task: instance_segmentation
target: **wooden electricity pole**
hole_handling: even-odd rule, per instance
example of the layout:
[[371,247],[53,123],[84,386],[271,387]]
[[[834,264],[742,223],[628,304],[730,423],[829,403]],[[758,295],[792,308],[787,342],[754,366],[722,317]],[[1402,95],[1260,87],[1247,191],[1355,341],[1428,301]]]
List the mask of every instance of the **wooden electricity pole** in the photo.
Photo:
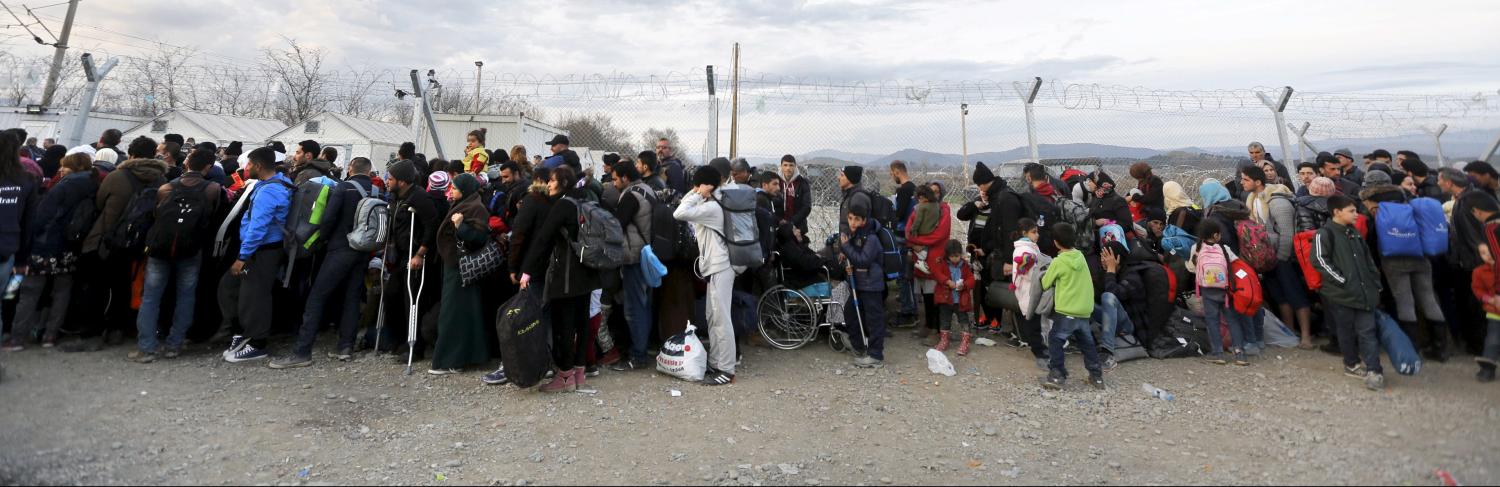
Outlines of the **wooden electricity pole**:
[[41,105],[45,107],[50,106],[56,90],[59,75],[64,59],[71,30],[79,2],[79,0],[70,0],[69,5],[60,36],[55,44],[55,52],[43,94]]

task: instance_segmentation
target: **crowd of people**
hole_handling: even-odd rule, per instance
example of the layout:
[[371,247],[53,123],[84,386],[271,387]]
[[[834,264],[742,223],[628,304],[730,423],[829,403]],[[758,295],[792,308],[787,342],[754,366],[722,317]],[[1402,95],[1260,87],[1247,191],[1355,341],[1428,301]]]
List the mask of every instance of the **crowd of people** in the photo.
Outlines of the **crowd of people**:
[[[1460,346],[1477,357],[1480,382],[1493,381],[1500,354],[1500,202],[1500,173],[1480,160],[1458,168],[1430,168],[1416,153],[1376,150],[1358,162],[1349,150],[1321,154],[1292,173],[1252,142],[1248,161],[1226,180],[1202,180],[1194,202],[1180,182],[1162,179],[1144,162],[1128,167],[1134,188],[1120,188],[1103,167],[1089,173],[1026,163],[1017,188],[979,162],[971,176],[978,196],[961,203],[942,182],[916,183],[901,160],[888,164],[893,195],[866,190],[867,168],[855,165],[840,170],[836,236],[810,235],[814,187],[790,154],[770,171],[719,157],[696,169],[683,164],[666,138],[641,154],[607,154],[602,171],[586,170],[564,135],[549,141],[550,156],[529,158],[524,146],[490,151],[483,128],[469,133],[461,160],[429,159],[407,142],[379,175],[365,156],[340,162],[337,151],[308,139],[293,146],[196,143],[176,135],[125,141],[116,129],[83,147],[38,146],[21,129],[0,131],[0,278],[14,274],[15,311],[2,349],[12,353],[33,347],[96,352],[136,336],[126,360],[141,363],[177,358],[193,333],[227,345],[222,360],[284,369],[311,366],[319,332],[331,327],[338,337],[326,357],[346,362],[363,351],[429,363],[429,374],[445,376],[492,365],[498,356],[496,323],[519,294],[540,304],[551,347],[518,352],[551,356],[544,392],[586,390],[603,367],[622,374],[654,367],[653,351],[692,325],[707,336],[707,386],[734,384],[742,347],[760,341],[756,303],[766,290],[832,281],[847,289],[841,330],[851,335],[856,367],[882,367],[886,342],[900,326],[939,352],[967,356],[984,334],[1031,352],[1048,388],[1064,386],[1066,354],[1081,352],[1091,386],[1104,387],[1104,374],[1141,355],[1165,358],[1200,354],[1212,363],[1248,366],[1267,348],[1267,321],[1285,323],[1300,348],[1317,349],[1316,338],[1371,390],[1385,388],[1379,321],[1390,316],[1430,360],[1447,361]],[[481,377],[486,385],[510,382],[504,365]],[[273,351],[272,336],[293,335],[291,347]],[[66,330],[80,339],[59,344]]]

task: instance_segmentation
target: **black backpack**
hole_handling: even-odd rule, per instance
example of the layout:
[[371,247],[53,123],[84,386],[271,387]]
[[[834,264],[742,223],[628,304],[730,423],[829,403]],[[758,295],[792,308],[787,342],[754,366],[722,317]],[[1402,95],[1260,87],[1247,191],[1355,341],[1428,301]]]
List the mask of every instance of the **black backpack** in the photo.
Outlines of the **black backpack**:
[[166,202],[158,208],[154,224],[149,231],[146,250],[150,257],[173,259],[195,255],[202,247],[202,240],[211,217],[207,212],[211,202],[206,192],[209,183],[205,181],[203,185],[191,187],[184,185],[179,180],[171,183],[171,191]]
[[865,189],[860,190],[869,197],[871,202],[870,215],[872,219],[879,223],[880,226],[888,228],[894,228],[895,224],[894,220],[896,215],[894,202],[889,198],[884,197],[871,190]]
[[90,192],[79,204],[74,210],[64,229],[64,240],[73,250],[79,250],[83,241],[91,231],[95,223],[98,214],[94,192]]
[[641,197],[641,202],[650,206],[651,235],[649,237],[649,243],[658,260],[664,263],[669,262],[680,254],[679,223],[672,215],[673,211],[667,205],[662,203],[648,187],[632,187],[629,191]]
[[104,244],[111,250],[139,254],[146,250],[147,236],[154,222],[158,188],[141,181],[130,171],[125,171],[125,175],[129,180],[135,192],[124,208],[120,218],[113,229],[104,237]]

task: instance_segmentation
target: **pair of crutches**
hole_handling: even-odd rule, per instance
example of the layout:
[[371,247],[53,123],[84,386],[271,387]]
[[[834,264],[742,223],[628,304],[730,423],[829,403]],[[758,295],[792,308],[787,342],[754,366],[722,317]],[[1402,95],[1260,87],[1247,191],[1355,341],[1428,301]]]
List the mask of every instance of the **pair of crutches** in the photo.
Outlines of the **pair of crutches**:
[[[404,375],[411,375],[416,341],[418,336],[419,306],[421,295],[425,286],[425,271],[421,273],[418,285],[414,291],[410,285],[412,274],[410,260],[414,257],[415,213],[413,209],[408,206],[407,210],[410,214],[409,239],[408,248],[406,292],[409,304],[407,325],[408,337],[408,359]],[[382,267],[380,280],[381,288],[380,304],[377,313],[377,327],[375,343],[375,351],[379,351],[380,338],[383,334],[385,321],[385,286],[386,276]]]

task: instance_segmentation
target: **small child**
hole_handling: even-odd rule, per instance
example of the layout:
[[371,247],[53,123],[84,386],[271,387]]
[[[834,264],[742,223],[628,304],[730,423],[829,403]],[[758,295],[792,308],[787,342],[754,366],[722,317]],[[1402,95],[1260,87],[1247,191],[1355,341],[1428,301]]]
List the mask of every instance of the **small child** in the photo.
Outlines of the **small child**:
[[[941,222],[942,216],[940,203],[935,193],[930,186],[919,186],[916,193],[917,203],[908,231],[910,235],[924,235],[932,233]],[[930,267],[928,262],[929,250],[927,246],[913,245],[912,249],[915,256],[914,269],[923,274],[931,274]]]
[[972,289],[976,283],[971,267],[963,258],[963,244],[956,240],[949,240],[946,246],[946,254],[947,270],[938,279],[935,299],[939,307],[939,342],[935,348],[940,352],[947,352],[953,328],[957,327],[961,337],[957,355],[966,356],[969,352],[973,336],[970,320],[974,309]]
[[1221,228],[1216,221],[1205,219],[1198,225],[1196,233],[1200,241],[1190,249],[1187,266],[1196,276],[1197,292],[1201,300],[1210,338],[1210,363],[1221,365],[1227,364],[1224,355],[1220,326],[1221,320],[1226,323],[1230,334],[1234,364],[1247,367],[1249,363],[1243,350],[1245,338],[1249,336],[1250,318],[1228,308],[1230,278],[1229,274],[1230,264],[1238,258],[1228,246],[1220,244]]
[[1059,223],[1052,227],[1052,238],[1059,251],[1057,258],[1053,260],[1042,278],[1042,289],[1055,289],[1054,324],[1048,337],[1050,359],[1048,376],[1043,380],[1043,387],[1050,389],[1061,389],[1067,376],[1065,365],[1064,342],[1076,336],[1085,359],[1085,366],[1089,373],[1088,383],[1099,390],[1104,388],[1103,374],[1097,346],[1089,326],[1094,306],[1093,277],[1086,259],[1082,253],[1075,249],[1075,230],[1071,224]]
[[1473,217],[1484,224],[1484,242],[1481,246],[1481,255],[1485,260],[1484,264],[1474,270],[1471,288],[1486,312],[1487,332],[1482,352],[1475,360],[1480,368],[1475,378],[1482,383],[1495,382],[1497,367],[1500,363],[1500,263],[1500,231],[1500,207],[1494,199],[1477,192],[1465,196],[1463,203],[1470,208]]
[[1344,362],[1346,375],[1364,380],[1368,389],[1378,391],[1384,389],[1385,384],[1381,366],[1378,333],[1374,312],[1381,304],[1382,278],[1370,254],[1368,245],[1355,227],[1360,216],[1354,200],[1343,195],[1336,195],[1328,198],[1328,207],[1332,214],[1329,220],[1315,235],[1311,255],[1317,272],[1322,276],[1323,284],[1320,290],[1328,313],[1337,326],[1336,331]]
[[1019,237],[1013,244],[1012,268],[1010,285],[1016,296],[1020,309],[1019,326],[1021,338],[1029,344],[1038,368],[1044,371],[1048,370],[1047,349],[1048,345],[1042,336],[1042,317],[1034,311],[1041,298],[1040,271],[1050,264],[1051,258],[1041,251],[1037,242],[1039,238],[1039,228],[1035,221],[1029,218],[1020,218],[1018,222]]

